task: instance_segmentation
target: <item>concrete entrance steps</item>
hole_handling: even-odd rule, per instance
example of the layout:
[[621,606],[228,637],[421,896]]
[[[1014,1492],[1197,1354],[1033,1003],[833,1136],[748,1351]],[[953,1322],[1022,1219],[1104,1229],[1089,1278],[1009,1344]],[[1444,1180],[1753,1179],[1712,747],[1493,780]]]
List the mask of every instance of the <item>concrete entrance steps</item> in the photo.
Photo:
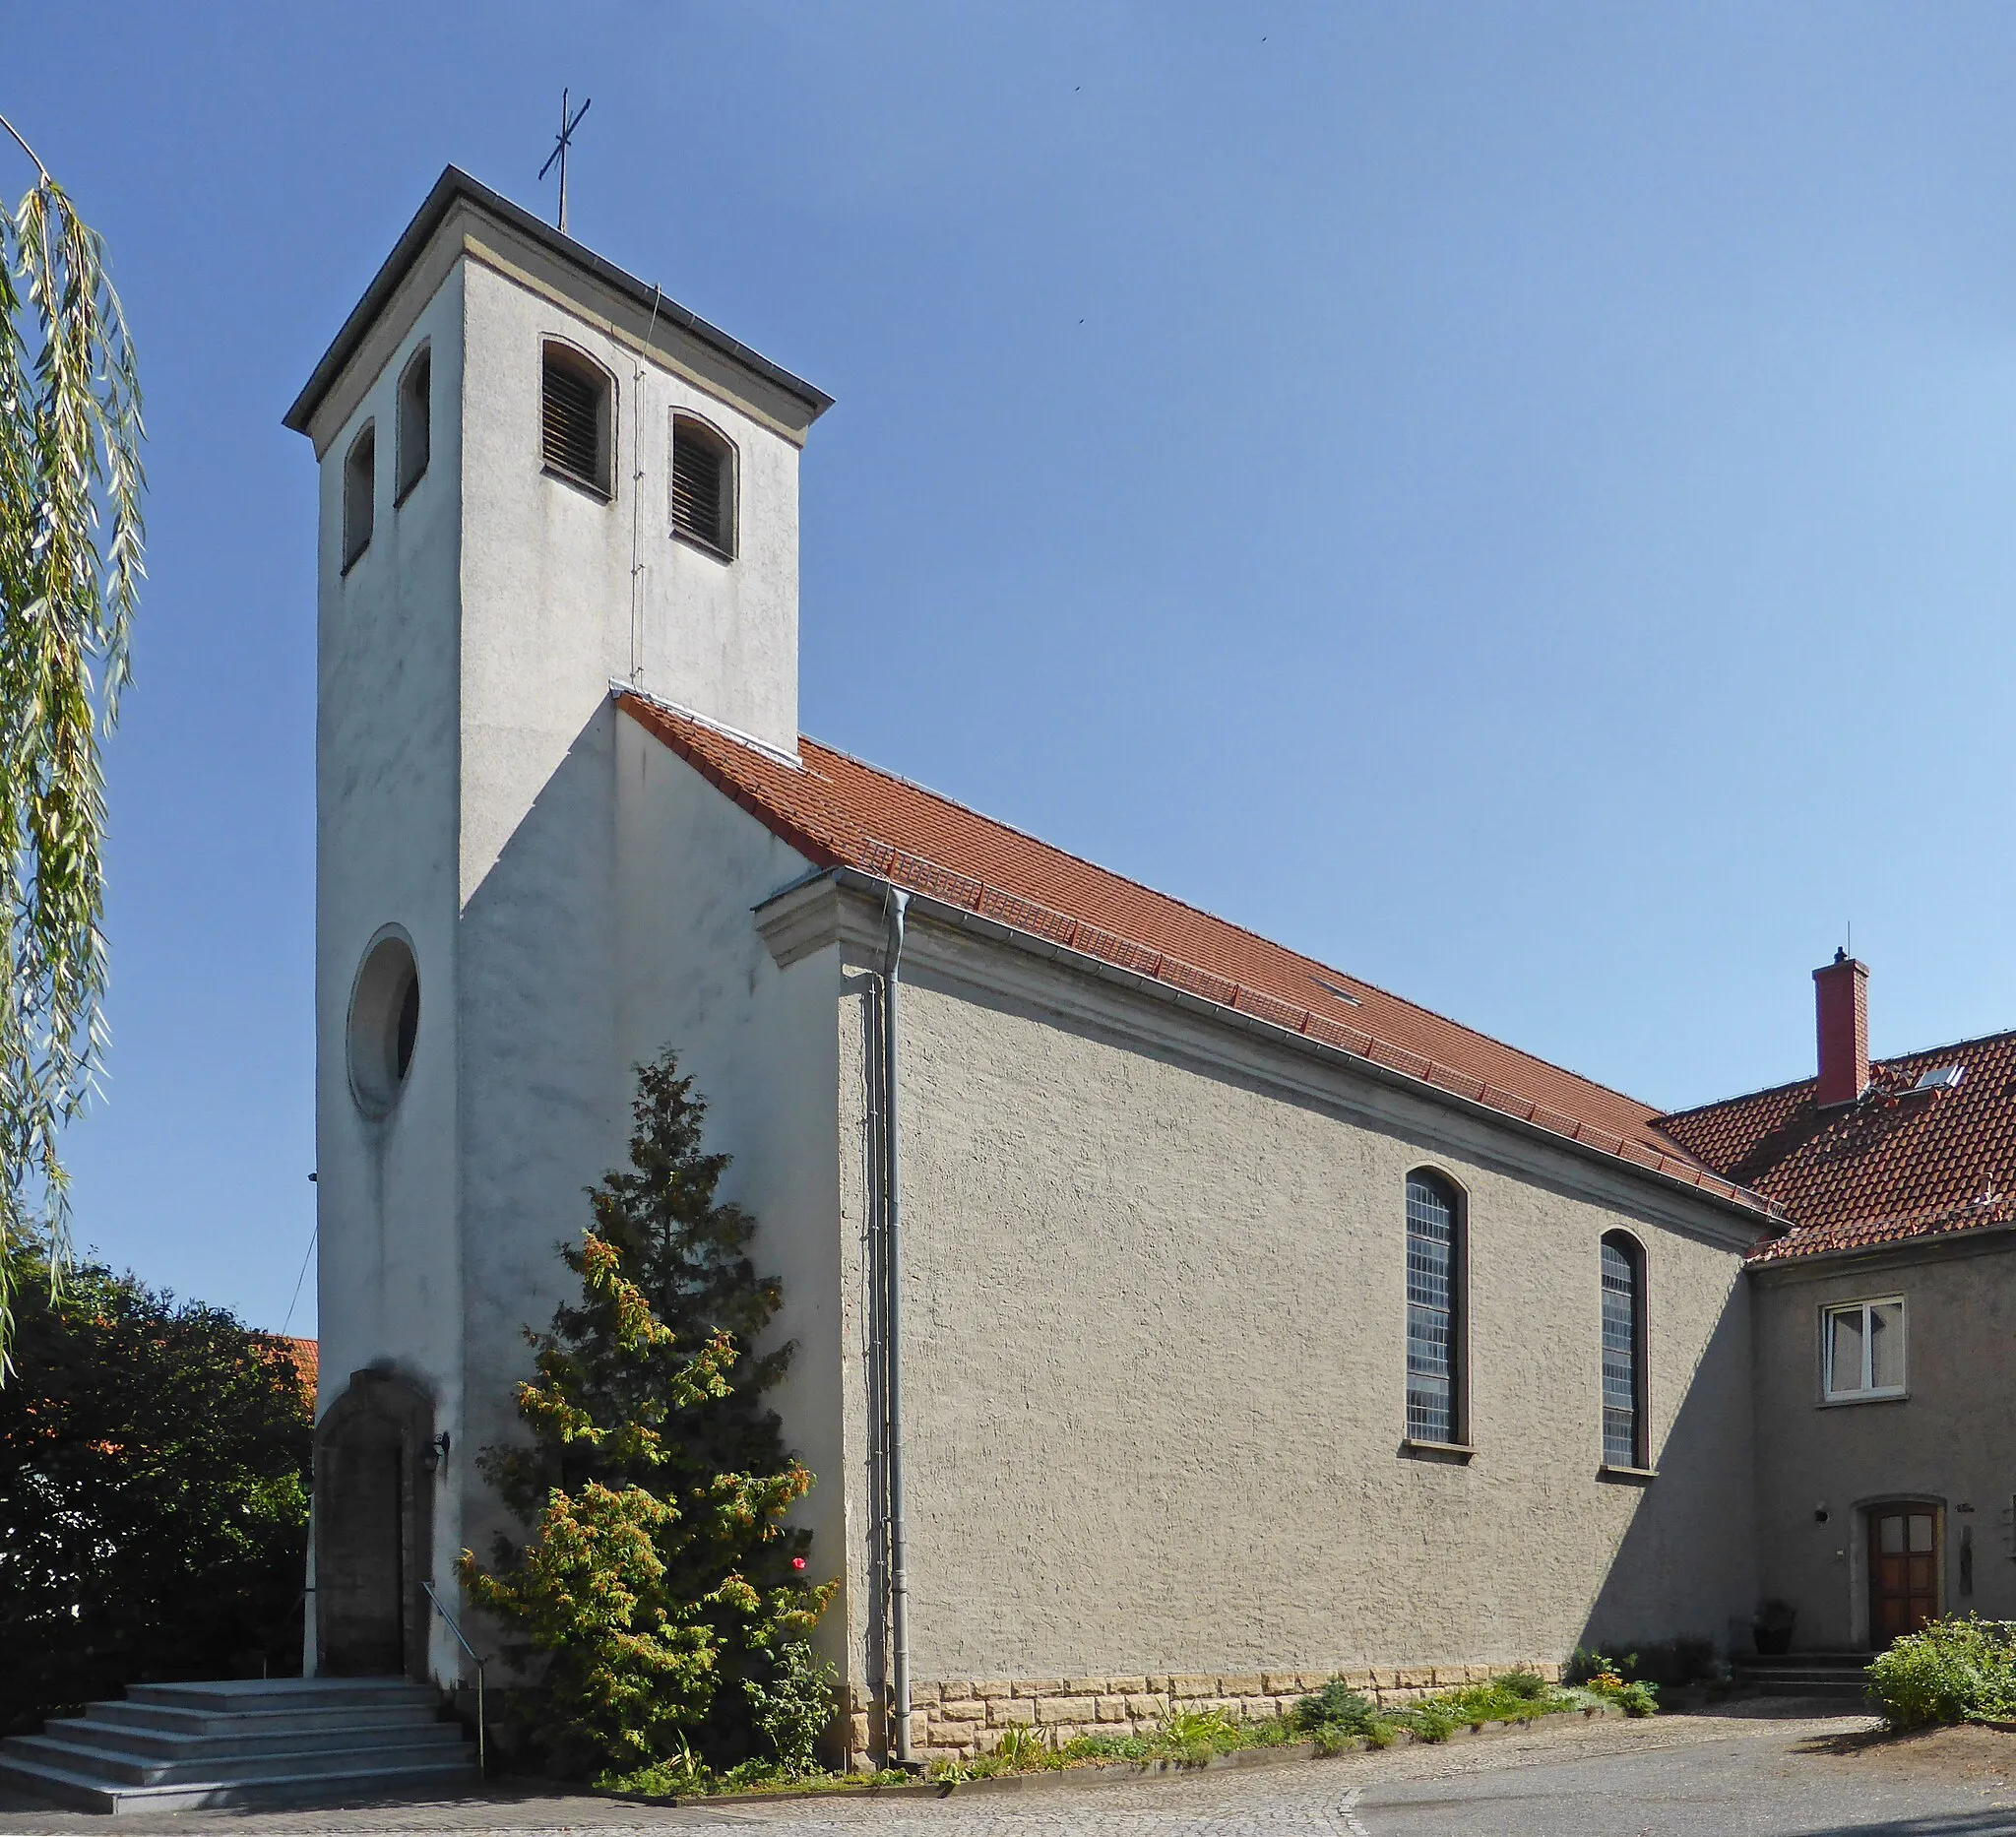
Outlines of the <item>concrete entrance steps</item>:
[[456,1724],[439,1720],[436,1692],[404,1679],[391,1678],[254,1680],[132,1685],[125,1700],[92,1703],[81,1718],[51,1720],[42,1735],[0,1741],[0,1784],[75,1807],[108,1813],[280,1805],[321,1799],[408,1795],[439,1796],[472,1789],[480,1782],[473,1749]]
[[1735,1667],[1738,1680],[1768,1695],[1823,1697],[1861,1703],[1867,1691],[1866,1668],[1871,1655],[1865,1652],[1793,1652],[1779,1656],[1749,1655],[1740,1660]]

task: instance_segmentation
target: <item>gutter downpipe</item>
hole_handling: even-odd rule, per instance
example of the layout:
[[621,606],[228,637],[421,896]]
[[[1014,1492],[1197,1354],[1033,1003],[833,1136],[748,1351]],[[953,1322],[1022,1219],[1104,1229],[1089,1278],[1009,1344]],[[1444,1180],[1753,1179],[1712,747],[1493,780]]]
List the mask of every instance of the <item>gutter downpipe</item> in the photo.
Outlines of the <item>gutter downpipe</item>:
[[885,1447],[893,1690],[897,1723],[896,1761],[904,1769],[914,1767],[904,1490],[901,1330],[901,1168],[899,1109],[899,986],[908,894],[891,885],[886,900],[887,940],[882,988],[882,1090],[884,1166],[883,1170],[884,1400],[887,1413]]

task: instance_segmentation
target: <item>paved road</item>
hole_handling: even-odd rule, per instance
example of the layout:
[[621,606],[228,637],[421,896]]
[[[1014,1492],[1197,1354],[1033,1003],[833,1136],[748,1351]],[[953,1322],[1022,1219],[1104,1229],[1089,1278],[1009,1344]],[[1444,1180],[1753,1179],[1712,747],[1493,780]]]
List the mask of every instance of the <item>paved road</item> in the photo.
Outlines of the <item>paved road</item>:
[[519,1837],[535,1832],[615,1837],[634,1832],[773,1833],[773,1837],[2016,1837],[2016,1737],[1962,1729],[1908,1742],[1871,1740],[1867,1720],[1800,1714],[1796,1705],[1756,1704],[1719,1715],[1664,1718],[1648,1723],[1582,1722],[1371,1755],[1121,1782],[1050,1777],[1022,1790],[656,1809],[583,1798],[490,1796],[438,1805],[262,1813],[200,1813],[106,1820],[0,1805],[0,1833],[100,1833],[100,1837],[221,1831],[236,1837],[417,1837],[418,1832]]

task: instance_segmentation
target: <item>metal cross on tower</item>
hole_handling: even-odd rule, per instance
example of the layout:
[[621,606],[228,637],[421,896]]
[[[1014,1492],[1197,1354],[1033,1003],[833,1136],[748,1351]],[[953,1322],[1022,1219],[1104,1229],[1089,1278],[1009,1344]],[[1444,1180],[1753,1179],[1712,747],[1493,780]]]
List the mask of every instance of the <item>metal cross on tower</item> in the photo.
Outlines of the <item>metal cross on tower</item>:
[[555,149],[541,167],[538,176],[541,181],[557,161],[559,167],[557,227],[564,234],[567,230],[567,156],[573,132],[592,105],[592,98],[585,100],[581,108],[569,119],[569,92],[563,88],[560,131],[557,136]]

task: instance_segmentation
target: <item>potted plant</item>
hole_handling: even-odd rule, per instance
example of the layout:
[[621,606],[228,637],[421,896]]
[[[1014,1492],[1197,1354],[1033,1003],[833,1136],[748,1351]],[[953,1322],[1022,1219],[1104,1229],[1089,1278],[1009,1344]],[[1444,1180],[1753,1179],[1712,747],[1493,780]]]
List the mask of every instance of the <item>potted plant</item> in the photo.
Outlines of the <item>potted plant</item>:
[[1782,1656],[1790,1650],[1796,1611],[1788,1603],[1780,1599],[1771,1599],[1763,1603],[1755,1617],[1753,1631],[1757,1652],[1763,1656]]

